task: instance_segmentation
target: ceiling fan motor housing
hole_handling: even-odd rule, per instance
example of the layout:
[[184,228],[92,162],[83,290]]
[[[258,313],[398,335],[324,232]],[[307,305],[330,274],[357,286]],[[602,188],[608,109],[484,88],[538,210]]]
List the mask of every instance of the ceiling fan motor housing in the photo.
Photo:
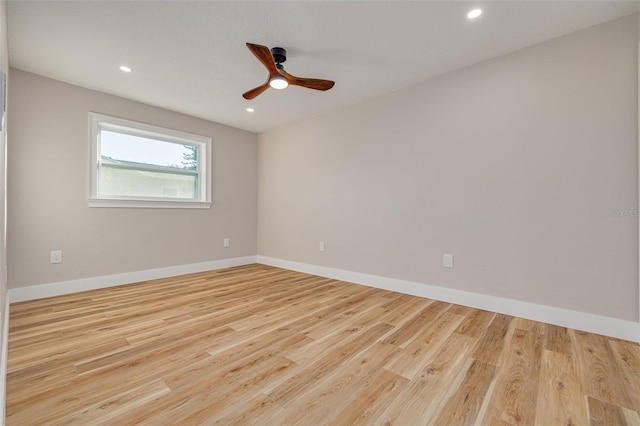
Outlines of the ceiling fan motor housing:
[[278,47],[274,47],[270,49],[273,56],[274,60],[276,64],[284,63],[286,60],[286,50],[283,48]]

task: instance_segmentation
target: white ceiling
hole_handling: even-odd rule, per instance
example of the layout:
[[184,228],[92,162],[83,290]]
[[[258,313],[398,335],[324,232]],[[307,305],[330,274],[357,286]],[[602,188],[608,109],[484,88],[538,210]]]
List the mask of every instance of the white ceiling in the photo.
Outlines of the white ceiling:
[[[259,132],[328,110],[339,108],[426,80],[431,77],[640,10],[640,1],[444,1],[440,2],[368,1],[259,1],[24,1],[13,0],[8,5],[10,66],[41,75],[248,130]],[[296,76],[336,80],[336,86],[327,93],[292,87],[282,91],[268,90],[250,102],[241,98],[242,93],[264,82],[268,73],[245,46],[245,42],[284,47],[289,51],[285,69]],[[475,21],[466,20],[466,13],[477,5],[483,8],[484,14]],[[120,64],[130,65],[134,71],[128,75],[118,70]],[[256,108],[254,113],[245,112],[248,105]]]

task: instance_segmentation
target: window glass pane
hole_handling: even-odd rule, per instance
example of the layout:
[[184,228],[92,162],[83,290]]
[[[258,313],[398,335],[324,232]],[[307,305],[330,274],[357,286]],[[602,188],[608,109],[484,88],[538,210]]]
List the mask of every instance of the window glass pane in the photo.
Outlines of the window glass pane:
[[110,159],[125,162],[159,166],[172,167],[182,169],[197,170],[197,147],[193,146],[161,141],[144,137],[128,135],[107,130],[100,130],[100,154],[102,159]]
[[112,167],[105,165],[100,169],[100,186],[99,191],[102,196],[129,196],[133,197],[137,196],[162,198],[162,197],[186,199],[197,199],[197,175],[191,175],[177,174]]

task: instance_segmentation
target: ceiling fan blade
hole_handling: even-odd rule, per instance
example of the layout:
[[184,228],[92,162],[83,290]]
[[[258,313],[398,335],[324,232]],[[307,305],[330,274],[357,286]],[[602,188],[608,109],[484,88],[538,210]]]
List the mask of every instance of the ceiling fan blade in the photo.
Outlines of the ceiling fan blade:
[[269,48],[265,46],[250,43],[246,43],[247,46],[255,56],[265,67],[269,71],[270,77],[278,74],[274,59],[271,52]]
[[262,85],[257,87],[246,92],[242,95],[245,99],[249,100],[253,99],[262,93],[270,87],[269,84],[269,79]]
[[307,78],[302,78],[294,76],[288,73],[282,69],[278,70],[278,71],[287,81],[290,85],[295,85],[316,90],[325,91],[330,89],[334,86],[335,82],[330,80],[317,79]]

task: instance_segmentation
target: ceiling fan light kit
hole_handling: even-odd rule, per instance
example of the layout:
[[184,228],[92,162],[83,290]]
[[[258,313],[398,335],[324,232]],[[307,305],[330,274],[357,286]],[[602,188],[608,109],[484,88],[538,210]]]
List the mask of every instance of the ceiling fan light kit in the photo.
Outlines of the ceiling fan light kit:
[[279,90],[287,88],[290,85],[294,85],[321,91],[325,91],[331,89],[335,83],[329,80],[305,78],[300,78],[292,75],[286,72],[282,64],[286,61],[286,50],[283,48],[275,47],[270,50],[268,47],[250,43],[246,43],[248,48],[265,67],[269,73],[267,81],[261,85],[244,93],[243,96],[246,99],[253,99],[270,87]]
[[284,77],[280,76],[275,76],[270,79],[269,83],[270,87],[275,88],[273,89],[281,90],[287,88],[289,84],[288,83]]

